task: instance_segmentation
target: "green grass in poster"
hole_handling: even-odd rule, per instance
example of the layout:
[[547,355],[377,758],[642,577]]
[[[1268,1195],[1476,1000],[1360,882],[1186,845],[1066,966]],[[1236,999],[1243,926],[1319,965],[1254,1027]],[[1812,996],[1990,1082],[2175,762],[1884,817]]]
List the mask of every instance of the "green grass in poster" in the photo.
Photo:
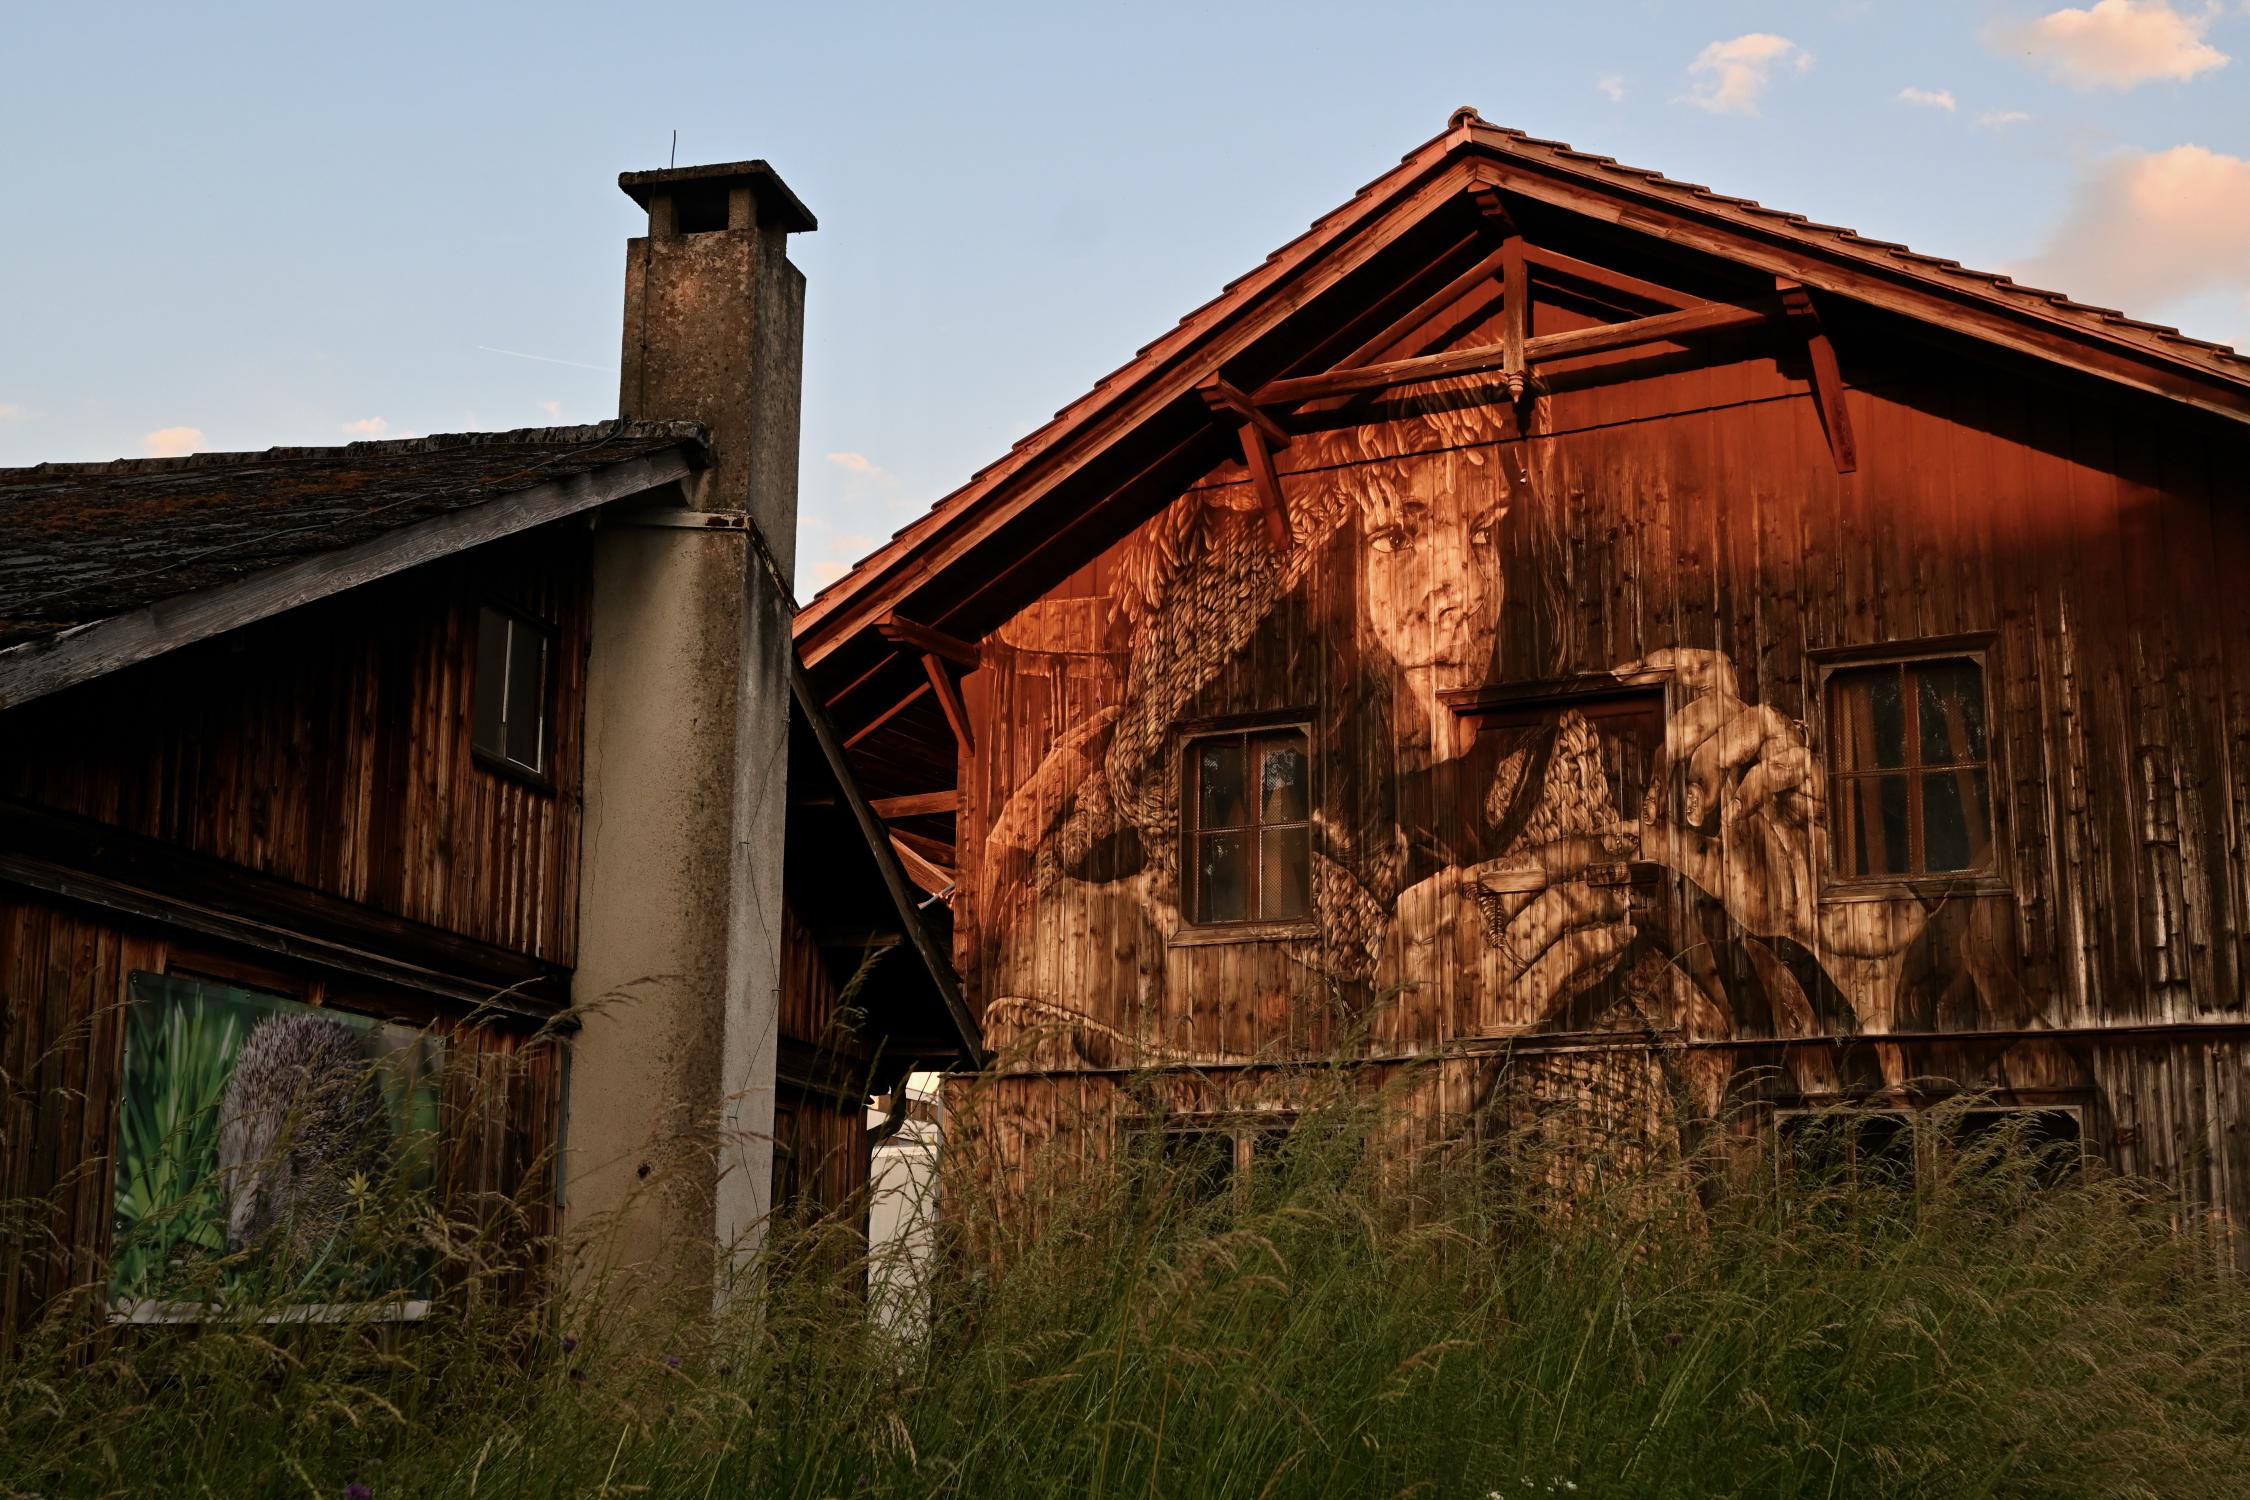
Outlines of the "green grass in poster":
[[[181,977],[137,973],[133,979],[119,1112],[111,1298],[117,1304],[232,1302],[248,1296],[327,1302],[357,1300],[414,1287],[426,1273],[416,1256],[396,1245],[399,1199],[428,1191],[441,1107],[439,1084],[442,1043],[408,1028]],[[392,1225],[378,1241],[374,1225]]]

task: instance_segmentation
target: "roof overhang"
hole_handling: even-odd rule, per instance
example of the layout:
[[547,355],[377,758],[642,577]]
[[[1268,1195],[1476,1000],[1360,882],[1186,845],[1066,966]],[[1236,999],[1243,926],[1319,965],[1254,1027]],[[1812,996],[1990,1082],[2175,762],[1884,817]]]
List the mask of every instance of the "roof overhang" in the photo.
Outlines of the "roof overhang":
[[[889,1014],[874,1014],[872,1029],[893,1052],[887,1063],[898,1069],[959,1061],[973,1067],[984,1060],[981,1031],[961,992],[953,967],[921,913],[912,887],[893,848],[888,827],[873,810],[863,792],[840,739],[804,667],[792,653],[791,688],[796,728],[812,740],[827,782],[813,797],[803,785],[791,786],[790,835],[805,842],[798,852],[808,866],[818,863],[824,886],[857,880],[878,906],[884,927],[899,938],[915,969],[910,983],[882,987],[894,999]],[[843,868],[846,835],[815,850],[810,844],[819,834],[807,820],[808,804],[818,799],[839,825],[849,825],[872,863],[859,872]],[[869,896],[856,897],[864,911]]]

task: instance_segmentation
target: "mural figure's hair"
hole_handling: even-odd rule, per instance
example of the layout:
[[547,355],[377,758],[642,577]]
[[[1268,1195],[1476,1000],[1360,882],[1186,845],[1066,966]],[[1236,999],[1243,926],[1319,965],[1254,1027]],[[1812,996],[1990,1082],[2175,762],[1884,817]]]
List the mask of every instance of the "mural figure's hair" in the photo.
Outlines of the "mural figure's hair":
[[[1293,544],[1277,556],[1240,487],[1190,491],[1145,525],[1119,559],[1112,607],[1128,638],[1128,680],[1098,784],[1089,784],[1061,831],[1064,856],[1093,846],[1120,822],[1138,830],[1146,857],[1168,878],[1175,876],[1179,780],[1162,755],[1182,712],[1246,646],[1280,601],[1304,580],[1336,532],[1360,517],[1372,528],[1385,525],[1404,500],[1388,464],[1403,449],[1463,448],[1493,437],[1489,413],[1449,383],[1405,404],[1404,422],[1353,423],[1304,436],[1303,467],[1316,471],[1287,485]],[[1313,897],[1324,935],[1322,965],[1330,974],[1362,979],[1372,968],[1403,863],[1395,851],[1334,828],[1334,846],[1317,855]]]
[[341,1224],[349,1206],[351,1177],[380,1171],[389,1157],[390,1127],[380,1083],[355,1031],[340,1022],[308,1012],[267,1016],[252,1029],[241,1047],[221,1103],[219,1166],[227,1203],[227,1248],[237,1252],[278,1235],[278,1248],[295,1257],[314,1255]]

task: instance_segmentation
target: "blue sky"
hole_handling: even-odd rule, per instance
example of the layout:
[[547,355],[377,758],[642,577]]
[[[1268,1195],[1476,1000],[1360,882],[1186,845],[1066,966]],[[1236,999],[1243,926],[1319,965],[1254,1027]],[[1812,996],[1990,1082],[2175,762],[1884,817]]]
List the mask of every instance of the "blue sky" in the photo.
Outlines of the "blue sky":
[[663,164],[675,128],[682,163],[766,157],[821,219],[792,251],[809,276],[801,561],[804,593],[902,523],[1472,102],[1489,119],[2250,346],[2250,0],[1784,4],[1718,0],[1553,4],[1013,4],[317,5],[21,6],[0,31],[0,137],[10,144],[0,233],[0,465],[595,420],[614,413],[623,247],[637,219],[614,174]]

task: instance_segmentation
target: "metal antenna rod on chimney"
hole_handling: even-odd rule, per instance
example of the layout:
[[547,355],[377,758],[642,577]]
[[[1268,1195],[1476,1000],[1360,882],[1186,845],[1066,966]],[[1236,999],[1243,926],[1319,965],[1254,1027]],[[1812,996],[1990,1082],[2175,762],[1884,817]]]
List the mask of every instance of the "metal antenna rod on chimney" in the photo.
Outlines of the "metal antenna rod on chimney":
[[677,145],[677,132],[676,127],[671,133],[671,152],[667,167],[676,167]]

